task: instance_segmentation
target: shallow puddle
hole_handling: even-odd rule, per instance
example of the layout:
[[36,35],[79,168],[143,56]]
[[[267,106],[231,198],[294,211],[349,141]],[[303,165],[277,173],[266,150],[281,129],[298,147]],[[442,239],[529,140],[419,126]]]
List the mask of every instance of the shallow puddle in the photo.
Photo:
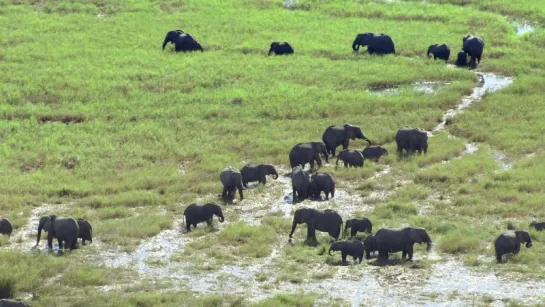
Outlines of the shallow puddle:
[[518,23],[515,23],[515,27],[516,35],[519,36],[523,35],[527,33],[535,32],[535,27],[530,24],[522,22]]

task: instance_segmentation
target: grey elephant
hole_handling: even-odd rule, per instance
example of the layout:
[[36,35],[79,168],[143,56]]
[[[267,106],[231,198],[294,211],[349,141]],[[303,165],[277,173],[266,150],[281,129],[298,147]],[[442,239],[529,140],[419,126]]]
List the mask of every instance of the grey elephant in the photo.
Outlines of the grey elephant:
[[322,139],[326,147],[327,153],[330,155],[335,156],[336,152],[336,148],[340,145],[342,145],[343,149],[347,149],[349,145],[349,140],[361,139],[367,141],[370,145],[371,143],[369,139],[363,135],[360,127],[348,124],[341,126],[330,126],[323,132]]
[[345,168],[346,167],[363,167],[364,163],[364,159],[363,155],[360,151],[352,149],[343,149],[339,154],[336,161],[336,165],[338,165],[339,160],[343,160]]
[[322,161],[319,155],[323,155],[326,161],[329,162],[327,153],[325,145],[323,142],[311,142],[309,143],[299,143],[295,145],[292,149],[289,154],[290,165],[292,169],[293,168],[298,165],[302,165],[303,169],[308,162],[313,170],[315,161],[319,167],[323,166],[322,165]]
[[82,245],[86,245],[86,240],[92,243],[92,237],[93,229],[91,224],[86,220],[82,218],[78,218],[76,221],[79,227],[79,233],[78,238],[82,238]]
[[368,32],[366,33],[362,33],[357,35],[352,45],[353,51],[358,51],[360,46],[367,46],[367,50],[369,54],[375,54],[379,55],[390,54],[390,53],[395,54],[395,47],[392,39],[387,35],[382,33],[378,34]]
[[353,237],[358,233],[356,232],[361,232],[372,233],[372,224],[370,220],[366,218],[362,218],[360,219],[350,219],[345,222],[345,228],[344,230],[345,234],[350,227],[351,231],[351,237]]
[[220,176],[220,180],[223,185],[222,197],[223,199],[227,198],[234,199],[235,195],[235,192],[238,188],[240,200],[243,200],[243,188],[242,175],[240,171],[231,166],[227,166],[221,171]]
[[0,235],[4,235],[11,236],[13,229],[13,227],[10,221],[6,218],[1,218],[0,221]]
[[380,158],[380,157],[384,155],[388,155],[388,153],[387,149],[381,146],[368,146],[362,150],[362,154],[365,160],[366,159],[374,159],[377,164]]
[[439,58],[440,59],[445,60],[445,62],[447,62],[450,56],[450,49],[448,45],[446,44],[433,44],[428,47],[427,53],[427,57],[431,57],[432,54],[435,60]]
[[418,152],[419,154],[423,152],[427,154],[428,146],[428,137],[427,132],[419,128],[411,128],[405,127],[398,130],[395,137],[396,142],[397,146],[397,151],[398,155],[401,155],[403,150],[408,154]]
[[162,49],[164,50],[166,45],[169,43],[175,44],[175,51],[178,52],[196,51],[197,50],[204,51],[202,47],[191,34],[185,33],[181,30],[168,31],[166,36],[162,45]]
[[291,54],[295,53],[291,45],[287,42],[272,42],[268,53],[269,57],[273,52],[276,55],[283,55]]
[[212,226],[213,215],[217,216],[220,223],[224,223],[224,218],[221,207],[214,203],[209,203],[202,205],[194,204],[190,204],[184,211],[185,223],[187,232],[191,232],[190,226],[193,225],[193,228],[196,228],[198,223],[206,222],[208,226]]
[[464,67],[468,66],[467,54],[463,51],[459,51],[457,55],[457,59],[455,63],[456,66],[460,67]]
[[243,186],[246,187],[249,182],[253,182],[258,181],[259,183],[266,184],[266,175],[272,175],[274,179],[278,179],[278,173],[273,165],[263,164],[255,165],[257,164],[250,164],[243,167],[240,171],[242,178]]
[[309,191],[308,195],[315,198],[321,198],[321,192],[325,192],[325,199],[329,201],[329,194],[333,199],[335,192],[335,181],[331,174],[325,173],[316,173],[311,176],[311,181],[309,187]]
[[462,50],[470,56],[470,62],[474,62],[476,64],[475,65],[480,63],[485,44],[483,40],[481,38],[471,35],[467,35],[463,37],[463,46]]
[[309,185],[310,181],[308,172],[303,170],[302,166],[298,165],[292,169],[291,179],[292,181],[292,189],[293,203],[296,203],[298,201],[302,201],[308,197],[307,193],[309,189]]
[[537,231],[540,231],[545,230],[545,222],[539,222],[533,221],[530,223],[530,227],[534,227]]
[[0,299],[0,307],[29,307],[29,305],[25,302],[23,300],[9,299]]
[[292,229],[288,237],[292,240],[292,236],[295,231],[298,224],[307,223],[307,235],[306,242],[317,242],[315,231],[326,232],[337,241],[342,231],[342,225],[343,221],[340,215],[336,211],[328,209],[323,211],[310,208],[300,208],[295,211],[292,225]]
[[377,250],[376,239],[374,235],[368,235],[364,241],[364,245],[367,259],[371,259],[373,252],[374,254]]
[[429,251],[432,246],[432,241],[427,232],[424,228],[407,227],[400,229],[381,229],[375,233],[374,237],[375,237],[377,249],[379,253],[379,260],[384,260],[388,259],[388,254],[395,252],[402,252],[402,259],[405,259],[408,254],[408,260],[412,260],[413,254],[413,245],[416,243],[427,243],[427,250]]
[[39,221],[37,239],[35,247],[37,247],[39,243],[41,237],[41,233],[42,229],[48,233],[47,239],[48,241],[48,247],[51,251],[53,238],[57,239],[60,251],[63,247],[63,243],[64,241],[64,246],[72,250],[77,247],[77,241],[79,234],[79,227],[77,223],[73,218],[63,217],[57,217],[56,215],[42,216]]
[[359,241],[339,241],[332,243],[328,251],[328,255],[332,256],[331,251],[341,251],[342,263],[346,263],[347,256],[352,256],[354,261],[359,260],[358,264],[361,263],[364,255],[364,244]]
[[502,263],[502,256],[505,254],[512,253],[516,255],[520,252],[520,244],[525,243],[527,248],[532,248],[532,241],[530,236],[527,231],[517,230],[519,231],[511,231],[500,234],[498,238],[494,241],[497,263]]

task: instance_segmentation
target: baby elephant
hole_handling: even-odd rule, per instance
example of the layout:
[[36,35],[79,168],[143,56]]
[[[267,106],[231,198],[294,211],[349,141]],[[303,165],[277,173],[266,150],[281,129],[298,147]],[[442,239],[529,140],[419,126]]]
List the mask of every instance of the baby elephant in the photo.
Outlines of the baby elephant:
[[366,254],[366,259],[371,259],[371,254],[377,251],[376,240],[374,236],[373,235],[369,235],[364,241],[364,246]]
[[467,54],[464,51],[460,51],[457,55],[457,61],[456,59],[455,65],[459,67],[466,67],[468,64],[467,58]]
[[330,256],[332,256],[331,251],[341,251],[342,261],[343,264],[346,263],[346,259],[347,255],[352,256],[354,261],[359,258],[359,264],[362,261],[364,253],[364,246],[362,242],[358,241],[339,241],[333,243],[330,248],[328,252]]
[[351,166],[358,167],[363,167],[364,163],[364,158],[361,152],[356,150],[350,149],[345,149],[340,152],[336,161],[337,166],[340,159],[344,162],[344,166],[347,167]]
[[293,54],[294,52],[293,48],[291,46],[288,42],[275,42],[271,43],[270,48],[268,53],[269,57],[273,52],[277,55]]
[[502,256],[509,253],[518,254],[520,251],[520,243],[526,243],[526,247],[528,248],[532,247],[532,241],[528,232],[519,230],[512,232],[513,231],[502,233],[495,241],[495,248],[497,263],[502,263]]
[[384,155],[388,155],[388,152],[384,147],[380,146],[367,146],[362,152],[364,159],[374,159],[378,164],[380,157]]
[[212,221],[213,215],[217,216],[220,223],[224,223],[224,218],[221,207],[214,203],[208,203],[204,205],[190,204],[184,211],[186,227],[187,232],[191,232],[190,227],[192,224],[195,229],[198,223],[206,222],[208,226],[212,226]]
[[323,191],[325,194],[325,199],[328,200],[330,193],[332,198],[334,197],[335,189],[335,182],[333,178],[330,174],[326,173],[316,173],[311,176],[311,182],[309,183],[308,196],[322,199],[321,198],[321,192]]
[[0,221],[0,235],[4,235],[11,236],[11,234],[13,230],[12,224],[10,222],[7,218],[1,218]]
[[[532,221],[532,224],[531,222],[530,227],[534,227],[537,231],[540,231],[545,230],[545,222],[540,222]],[[1,233],[1,229],[0,231]]]
[[248,183],[258,181],[259,183],[266,184],[266,175],[272,175],[274,179],[278,179],[278,173],[273,165],[260,164],[258,165],[254,164],[250,164],[243,167],[240,171],[242,178],[243,187],[247,187]]
[[91,244],[92,242],[92,227],[90,223],[84,219],[79,217],[76,221],[79,227],[79,231],[78,238],[82,238],[82,245],[86,245],[86,240],[88,240]]
[[353,237],[357,234],[358,230],[359,232],[363,232],[372,233],[372,224],[370,220],[366,218],[361,218],[363,219],[351,219],[347,221],[346,220],[344,232],[346,233],[349,227],[350,229],[351,227],[351,237]]

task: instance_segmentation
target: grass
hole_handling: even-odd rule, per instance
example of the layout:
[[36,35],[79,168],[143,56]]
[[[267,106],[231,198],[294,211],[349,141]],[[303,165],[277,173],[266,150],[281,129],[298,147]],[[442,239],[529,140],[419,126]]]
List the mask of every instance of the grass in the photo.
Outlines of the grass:
[[[286,243],[292,222],[281,214],[268,214],[255,220],[253,207],[266,201],[259,209],[268,210],[284,191],[283,184],[269,180],[267,186],[245,190],[245,201],[224,206],[215,196],[221,191],[218,172],[228,164],[238,168],[247,163],[269,163],[285,167],[290,149],[295,143],[319,140],[327,125],[350,123],[360,126],[373,143],[385,146],[391,154],[377,163],[366,161],[364,169],[348,169],[326,165],[321,170],[334,175],[339,189],[353,194],[348,200],[316,203],[307,201],[297,205],[337,209],[346,221],[352,213],[372,219],[375,231],[383,227],[419,226],[427,228],[440,256],[461,259],[474,269],[543,280],[544,233],[530,231],[535,244],[499,267],[494,264],[492,242],[507,226],[507,221],[525,230],[531,220],[545,219],[543,104],[544,64],[540,55],[545,43],[545,31],[538,25],[545,21],[545,1],[453,0],[388,2],[384,1],[299,0],[286,9],[280,0],[52,1],[0,0],[0,25],[5,33],[0,42],[0,137],[0,210],[16,227],[11,239],[0,237],[0,270],[8,280],[15,280],[14,297],[33,295],[32,305],[125,306],[213,306],[222,305],[309,306],[316,304],[314,296],[282,293],[260,302],[246,301],[230,293],[206,296],[160,289],[157,280],[145,286],[150,291],[141,294],[137,284],[103,292],[101,288],[125,284],[136,273],[129,269],[112,272],[99,261],[101,249],[130,251],[162,231],[173,228],[188,203],[214,201],[223,205],[226,222],[213,229],[201,225],[189,234],[179,235],[185,247],[170,259],[191,265],[189,274],[215,274],[225,265],[255,265],[271,260],[255,278],[265,290],[267,280],[298,284],[329,279],[343,270],[326,252],[331,242],[327,235],[318,233],[319,247],[303,246],[307,226],[299,225],[292,246]],[[394,132],[403,125],[431,130],[439,123],[445,110],[455,107],[463,96],[471,93],[477,79],[472,72],[425,58],[426,47],[432,43],[448,43],[454,54],[461,46],[461,37],[469,32],[478,35],[487,42],[480,70],[515,77],[514,84],[481,100],[451,119],[445,129],[429,139],[429,153],[399,160],[395,154]],[[27,225],[29,216],[44,204],[59,204],[57,214],[85,218],[92,223],[98,248],[83,248],[62,257],[27,253],[28,234],[16,233]],[[386,32],[394,39],[398,55],[381,57],[352,53],[350,46],[357,32]],[[181,28],[197,37],[205,49],[205,53],[175,54],[159,49],[167,30]],[[291,57],[265,57],[272,40],[287,40],[296,50]],[[538,21],[535,32],[516,37],[513,22],[519,20]],[[414,90],[417,83],[424,81],[438,82],[439,91],[429,94]],[[513,168],[502,171],[493,153],[500,152],[513,162]],[[464,152],[466,142],[475,143],[479,149],[470,155]],[[374,91],[394,87],[398,90],[383,96]],[[362,149],[366,143],[356,139],[350,147]],[[420,245],[414,250],[417,258],[426,251]],[[429,258],[416,265],[428,267]],[[388,166],[390,171],[374,178]],[[162,267],[167,259],[153,264]]]

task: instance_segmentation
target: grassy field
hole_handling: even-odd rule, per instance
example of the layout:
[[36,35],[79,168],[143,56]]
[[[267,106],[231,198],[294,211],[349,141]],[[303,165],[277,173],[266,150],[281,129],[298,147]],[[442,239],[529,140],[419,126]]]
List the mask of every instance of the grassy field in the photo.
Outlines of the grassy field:
[[[294,1],[260,0],[74,1],[0,0],[0,71],[0,215],[11,219],[16,233],[9,239],[0,236],[0,283],[13,283],[14,296],[26,298],[34,306],[156,306],[194,306],[249,305],[280,306],[345,305],[354,300],[325,293],[322,288],[344,279],[359,280],[371,274],[379,279],[400,269],[403,276],[424,275],[453,260],[473,272],[491,272],[510,280],[545,281],[545,233],[530,231],[535,244],[503,265],[495,265],[492,241],[511,224],[526,231],[531,220],[545,220],[545,158],[543,133],[545,65],[541,55],[545,42],[545,1],[488,0],[390,1]],[[319,247],[304,247],[305,225],[298,226],[293,245],[286,245],[291,219],[275,209],[287,184],[270,180],[267,186],[245,190],[246,200],[225,206],[226,223],[184,234],[178,232],[184,207],[193,202],[216,201],[221,189],[219,173],[224,166],[242,167],[246,163],[273,163],[287,173],[288,153],[295,143],[318,140],[327,126],[348,123],[361,126],[366,137],[395,153],[394,132],[404,125],[430,130],[477,85],[478,78],[472,71],[457,69],[424,57],[431,43],[448,43],[455,55],[467,33],[482,37],[487,45],[478,71],[516,78],[511,86],[486,96],[451,120],[443,131],[433,134],[428,155],[399,160],[392,154],[379,163],[367,162],[363,169],[351,170],[325,165],[322,170],[334,174],[340,194],[330,202],[306,202],[296,205],[338,209],[344,220],[361,215],[372,219],[375,231],[383,227],[423,226],[436,244],[433,256],[426,256],[422,247],[416,249],[417,263],[381,269],[372,265],[373,260],[359,266],[339,266],[340,256],[327,256],[329,240],[322,234]],[[139,274],[136,269],[109,266],[102,258],[102,253],[138,253],[145,243],[170,230],[183,247],[153,266],[180,265],[191,279],[218,274],[217,289],[198,291],[189,280]],[[93,224],[96,243],[61,257],[29,250],[37,230],[28,225],[33,218],[53,213],[86,218]],[[398,54],[380,57],[352,53],[351,42],[361,32],[385,32],[393,38]],[[177,54],[160,48],[166,31],[180,28],[194,35],[205,49],[203,53]],[[250,296],[222,287],[226,267],[239,266],[255,271],[249,281],[234,284],[253,289]],[[296,53],[288,57],[265,57],[271,41],[289,41]],[[515,33],[516,22],[534,22],[535,31],[520,36]],[[430,94],[418,90],[420,82],[437,82],[438,90]],[[486,303],[496,298],[480,295],[475,299]],[[468,142],[477,146],[476,152],[465,152]],[[350,147],[363,148],[366,144],[358,139]],[[437,293],[436,302],[447,298]],[[324,286],[313,290],[311,283]]]

